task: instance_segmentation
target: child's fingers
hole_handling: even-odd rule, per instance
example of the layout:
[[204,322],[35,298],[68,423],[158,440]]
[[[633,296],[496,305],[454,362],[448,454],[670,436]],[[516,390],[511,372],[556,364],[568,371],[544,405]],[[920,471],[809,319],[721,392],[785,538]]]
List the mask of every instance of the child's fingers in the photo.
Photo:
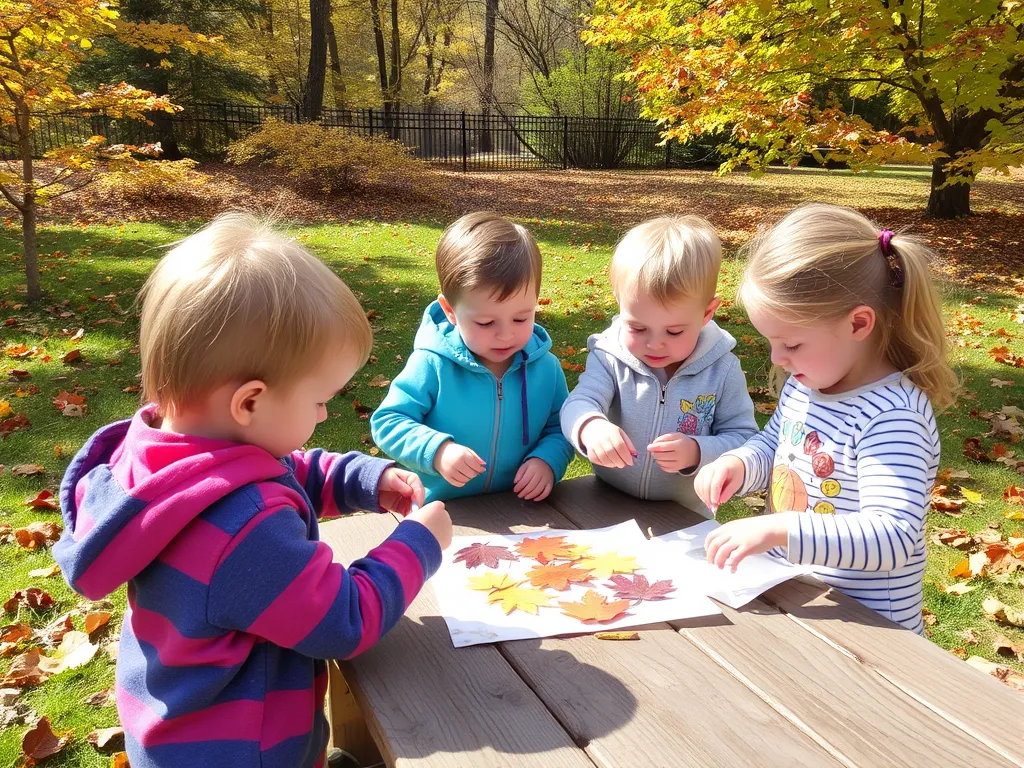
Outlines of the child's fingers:
[[740,541],[730,537],[717,549],[713,563],[720,569],[725,567],[726,563],[735,550],[740,547]]
[[535,496],[533,500],[538,502],[543,500],[550,494],[553,489],[553,484],[549,482],[545,482],[539,494]]
[[750,554],[750,547],[746,545],[736,548],[728,557],[725,562],[725,567],[730,568],[731,572],[735,573],[739,564]]
[[623,466],[632,466],[632,454],[628,445],[627,444],[624,433],[623,434],[620,429],[620,438],[614,442],[613,446],[615,452],[621,461]]
[[519,494],[520,498],[532,501],[543,486],[544,478],[534,475],[530,477],[530,481],[525,488],[522,493]]
[[627,448],[632,457],[637,457],[638,453],[635,447],[628,436],[625,431],[620,428],[619,433]]
[[476,461],[479,465],[485,466],[486,462],[474,451],[468,448],[466,450]]
[[411,490],[410,501],[418,506],[422,506],[425,501],[425,490],[420,479],[416,473],[410,473],[408,484]]

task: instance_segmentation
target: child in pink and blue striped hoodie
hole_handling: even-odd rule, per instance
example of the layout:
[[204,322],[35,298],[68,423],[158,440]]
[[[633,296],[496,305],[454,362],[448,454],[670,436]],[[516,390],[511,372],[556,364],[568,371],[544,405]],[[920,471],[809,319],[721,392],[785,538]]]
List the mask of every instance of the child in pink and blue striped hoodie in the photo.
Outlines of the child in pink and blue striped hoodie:
[[[296,768],[323,765],[328,732],[323,712],[327,658],[349,658],[368,649],[396,623],[438,565],[451,536],[451,520],[439,501],[422,508],[424,489],[416,475],[369,456],[299,450],[326,415],[326,404],[366,361],[372,341],[370,328],[355,297],[338,277],[295,243],[244,214],[228,214],[178,245],[160,262],[144,288],[140,344],[146,405],[131,419],[98,430],[72,461],[60,489],[66,532],[53,551],[72,587],[94,600],[127,583],[129,608],[122,626],[115,695],[133,768],[191,768],[202,765]],[[318,540],[318,517],[361,509],[392,510],[406,517],[384,542],[346,568],[333,561],[331,549]]]

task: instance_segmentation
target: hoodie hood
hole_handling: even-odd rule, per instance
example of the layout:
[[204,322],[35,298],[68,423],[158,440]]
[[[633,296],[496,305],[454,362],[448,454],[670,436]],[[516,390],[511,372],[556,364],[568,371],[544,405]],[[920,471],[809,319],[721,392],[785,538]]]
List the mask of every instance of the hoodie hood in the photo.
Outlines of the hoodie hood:
[[[712,320],[701,329],[695,349],[682,363],[673,376],[697,375],[726,355],[737,345],[735,339]],[[619,315],[615,315],[607,329],[600,333],[590,336],[588,340],[588,350],[601,350],[613,356],[638,374],[655,377],[650,368],[630,353],[622,342],[623,325]]]
[[[477,360],[465,344],[457,327],[449,321],[438,301],[434,300],[425,310],[414,341],[414,349],[424,349],[435,353],[453,361],[466,368],[490,375],[490,371]],[[513,370],[524,362],[531,362],[543,356],[551,347],[551,338],[544,328],[534,322],[532,335],[523,350],[517,353],[509,370]]]
[[151,426],[157,415],[155,404],[143,407],[131,420],[114,423],[96,432],[74,458],[65,474],[59,494],[66,529],[52,552],[71,586],[90,599],[99,599],[130,580],[152,563],[175,537],[210,505],[247,484],[268,480],[287,473],[285,466],[262,448],[251,445],[164,432]]

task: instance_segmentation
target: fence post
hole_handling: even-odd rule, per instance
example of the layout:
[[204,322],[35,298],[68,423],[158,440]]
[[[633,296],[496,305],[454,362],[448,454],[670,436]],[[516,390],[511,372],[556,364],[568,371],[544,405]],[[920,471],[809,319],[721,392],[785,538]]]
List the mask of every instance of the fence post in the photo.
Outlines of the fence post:
[[671,165],[671,139],[666,139],[666,145],[665,167],[670,169]]
[[563,116],[563,169],[568,169],[568,132],[569,120],[568,116]]
[[462,159],[463,171],[464,173],[468,172],[468,156],[467,137],[466,114],[463,110],[461,114],[461,130],[462,152]]
[[368,108],[368,116],[369,136],[372,137],[374,136],[374,112],[372,108]]

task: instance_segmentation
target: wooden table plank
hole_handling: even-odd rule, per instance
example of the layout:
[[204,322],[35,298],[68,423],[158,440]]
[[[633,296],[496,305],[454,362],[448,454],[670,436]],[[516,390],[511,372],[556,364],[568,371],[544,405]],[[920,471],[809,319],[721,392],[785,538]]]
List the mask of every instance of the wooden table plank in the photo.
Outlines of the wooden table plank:
[[[569,768],[594,768],[590,759],[574,743],[541,702],[492,645],[453,649],[445,622],[439,617],[433,590],[429,586],[421,592],[397,626],[374,648],[350,661],[341,663],[341,669],[367,718],[368,725],[388,766],[481,766],[565,766]],[[322,539],[332,547],[337,561],[348,563],[360,557],[384,539],[398,525],[390,515],[365,515],[327,523],[321,527]]]
[[[599,766],[732,766],[756,763],[760,766],[835,766],[843,764],[831,758],[824,747],[797,729],[699,649],[684,640],[665,623],[643,628],[640,642],[607,642],[589,636],[501,642],[501,652]],[[456,500],[448,504],[458,535],[521,532],[543,526],[557,529],[577,527],[545,503],[520,502],[511,493]],[[720,616],[699,619],[704,624],[723,623]]]
[[[681,626],[684,635],[729,666],[795,717],[806,723],[852,761],[870,765],[911,764],[923,748],[937,765],[950,758],[993,765],[1024,765],[1024,746],[1019,732],[1024,719],[1024,698],[919,636],[902,629],[855,600],[815,582],[790,581],[766,593],[765,601],[755,601],[742,613],[723,608],[733,625],[725,628]],[[550,502],[581,527],[593,527],[632,518],[656,535],[698,522],[703,518],[670,502],[638,502],[590,476],[559,485]],[[902,746],[892,748],[890,762],[873,757],[871,744],[880,738],[883,742],[901,740]],[[878,717],[878,710],[897,710],[903,696],[905,723],[894,717]],[[815,670],[807,679],[786,673],[803,668]],[[826,680],[837,681],[831,690],[821,691],[816,686]],[[772,648],[772,657],[763,660],[757,652],[759,648]],[[878,733],[879,728],[891,729],[890,737]],[[916,734],[903,735],[908,723]]]
[[764,595],[765,601],[785,612],[791,620],[835,645],[956,727],[968,733],[1016,765],[1024,766],[1024,696],[918,635],[901,629],[854,599],[821,584],[795,580],[774,588]]

